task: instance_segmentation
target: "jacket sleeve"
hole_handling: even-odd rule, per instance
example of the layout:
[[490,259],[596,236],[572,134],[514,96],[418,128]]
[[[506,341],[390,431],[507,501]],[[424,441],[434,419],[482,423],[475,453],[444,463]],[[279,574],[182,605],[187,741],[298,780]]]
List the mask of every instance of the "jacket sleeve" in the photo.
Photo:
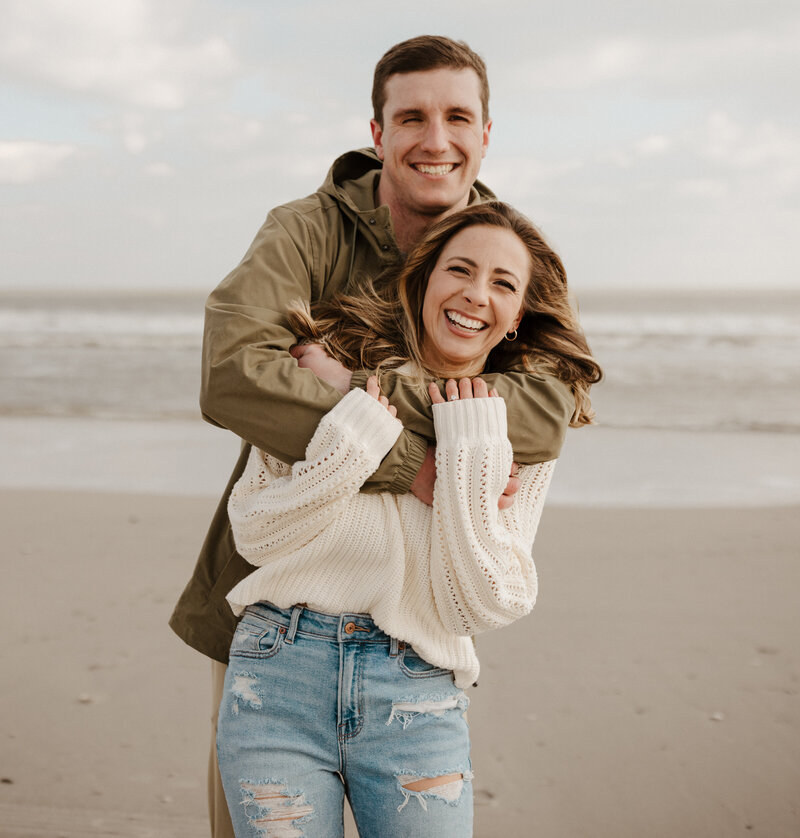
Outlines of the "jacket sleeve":
[[[229,429],[250,444],[289,464],[303,458],[307,444],[324,416],[343,396],[307,369],[301,369],[287,351],[296,340],[286,324],[285,309],[292,300],[316,300],[322,295],[328,266],[322,240],[325,231],[314,228],[305,214],[287,206],[272,210],[241,263],[220,284],[207,300],[203,342],[200,404],[203,417],[212,424]],[[403,430],[392,450],[385,457],[376,476],[370,480],[379,490],[391,486],[398,494],[406,491],[422,463],[427,443],[415,432]]]
[[305,459],[297,462],[290,468],[256,448],[252,448],[244,472],[233,488],[228,503],[228,513],[237,550],[250,563],[258,566],[286,555],[309,543],[340,515],[395,441],[402,428],[400,422],[364,391],[354,390],[341,400],[322,420],[307,448]]
[[431,540],[431,579],[437,610],[446,628],[458,635],[470,635],[509,624],[532,610],[539,589],[531,550],[554,465],[553,461],[520,468],[521,487],[511,508],[503,511],[498,510],[497,501],[507,482],[512,454],[506,434],[506,410],[502,399],[489,398],[458,401],[433,406],[438,442],[436,460],[437,476],[434,494],[433,525]]
[[[556,459],[559,455],[574,407],[574,402],[569,385],[550,375],[529,373],[524,371],[511,371],[501,374],[486,374],[481,376],[490,388],[495,387],[506,404],[508,419],[508,438],[512,447],[515,461],[521,464],[534,464]],[[382,390],[395,407],[406,431],[416,434],[426,443],[437,444],[433,426],[432,407],[427,392],[420,392],[408,377],[389,371],[382,376]],[[354,373],[352,386],[363,386],[369,372]],[[393,486],[384,485],[373,487],[398,493]],[[412,481],[421,464],[421,460],[411,476]]]

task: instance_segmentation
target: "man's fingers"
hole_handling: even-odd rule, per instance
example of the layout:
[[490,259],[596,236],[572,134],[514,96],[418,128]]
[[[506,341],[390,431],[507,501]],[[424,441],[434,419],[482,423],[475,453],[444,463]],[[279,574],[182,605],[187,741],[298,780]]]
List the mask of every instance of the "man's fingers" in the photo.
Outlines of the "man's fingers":
[[504,510],[509,508],[513,505],[514,501],[514,497],[503,494],[500,497],[498,501],[498,506],[499,510]]

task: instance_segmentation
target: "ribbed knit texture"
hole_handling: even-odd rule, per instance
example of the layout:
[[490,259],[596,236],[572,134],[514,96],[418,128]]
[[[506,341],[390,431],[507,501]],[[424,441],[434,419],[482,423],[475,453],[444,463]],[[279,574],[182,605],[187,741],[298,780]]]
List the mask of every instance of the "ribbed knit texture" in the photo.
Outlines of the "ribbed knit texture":
[[227,595],[237,615],[248,605],[265,599],[284,609],[301,602],[326,613],[369,613],[385,633],[407,642],[429,663],[454,670],[457,686],[466,687],[477,679],[479,665],[470,635],[507,624],[532,610],[538,589],[531,550],[555,461],[520,468],[521,487],[510,510],[499,511],[496,503],[508,480],[513,455],[506,434],[505,402],[500,398],[457,400],[433,407],[437,439],[437,473],[433,509],[411,495],[363,494],[358,490],[392,446],[403,427],[375,400],[359,389],[350,391],[322,420],[306,451],[306,459],[291,467],[254,448],[244,471],[227,504],[238,551],[258,568]]

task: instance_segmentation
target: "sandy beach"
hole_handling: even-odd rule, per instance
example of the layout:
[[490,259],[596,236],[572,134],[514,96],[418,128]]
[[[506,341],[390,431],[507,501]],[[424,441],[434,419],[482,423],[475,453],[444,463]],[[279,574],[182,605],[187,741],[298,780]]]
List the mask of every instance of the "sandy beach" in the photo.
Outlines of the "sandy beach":
[[[797,647],[800,517],[795,506],[678,509],[552,506],[545,511],[536,549],[542,592],[533,616],[478,640],[483,672],[470,709],[476,779],[476,837],[617,838],[676,836],[719,838],[748,834],[784,838],[800,834],[800,653]],[[3,671],[0,836],[21,836],[197,836],[206,834],[204,779],[207,753],[209,664],[170,633],[166,619],[188,575],[214,504],[213,497],[8,488],[0,491],[7,581],[2,588]]]

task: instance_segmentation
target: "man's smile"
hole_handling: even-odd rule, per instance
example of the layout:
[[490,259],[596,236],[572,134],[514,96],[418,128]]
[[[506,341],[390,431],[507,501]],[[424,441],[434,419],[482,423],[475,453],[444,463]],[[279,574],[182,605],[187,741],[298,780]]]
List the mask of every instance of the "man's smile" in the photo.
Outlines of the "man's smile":
[[423,174],[440,176],[447,175],[456,168],[457,164],[453,163],[435,164],[430,164],[418,163],[416,164],[411,164],[412,168]]

